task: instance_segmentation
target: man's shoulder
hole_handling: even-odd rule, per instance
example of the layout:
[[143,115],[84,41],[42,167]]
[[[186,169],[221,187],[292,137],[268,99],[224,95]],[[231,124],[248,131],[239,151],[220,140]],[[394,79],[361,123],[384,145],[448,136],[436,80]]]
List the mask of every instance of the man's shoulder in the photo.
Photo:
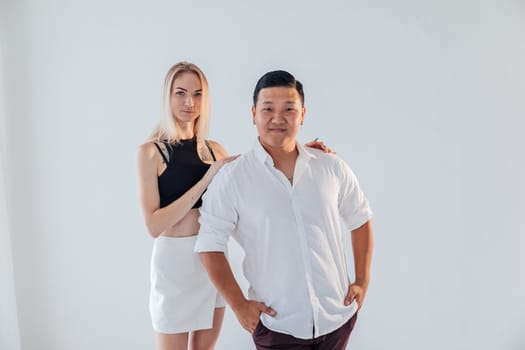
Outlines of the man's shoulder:
[[312,148],[308,148],[307,151],[308,152],[312,155],[315,162],[316,163],[322,166],[334,166],[338,165],[342,162],[344,162],[344,161],[341,157],[336,154],[330,153],[325,153],[324,151]]
[[237,176],[241,175],[247,170],[245,169],[250,169],[250,163],[254,160],[250,159],[250,156],[249,152],[241,154],[237,159],[223,165],[220,170],[216,176],[223,178],[223,181],[229,180],[233,180]]
[[317,169],[325,169],[321,171],[324,173],[329,169],[329,172],[339,177],[344,177],[346,178],[349,174],[353,174],[352,169],[347,161],[340,156],[335,154],[326,153],[322,151],[314,149],[315,150],[310,151],[314,157],[310,163],[312,168]]

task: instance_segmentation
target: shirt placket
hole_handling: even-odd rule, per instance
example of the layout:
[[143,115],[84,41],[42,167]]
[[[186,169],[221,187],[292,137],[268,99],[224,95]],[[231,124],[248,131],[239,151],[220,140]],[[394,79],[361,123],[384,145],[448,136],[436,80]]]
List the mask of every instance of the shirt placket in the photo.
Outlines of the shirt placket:
[[301,200],[297,198],[296,193],[297,192],[296,188],[298,185],[301,177],[307,169],[307,160],[300,156],[297,160],[296,167],[294,170],[294,180],[292,184],[282,172],[274,167],[273,162],[269,161],[267,164],[269,169],[273,174],[275,179],[287,189],[289,194],[297,227],[300,235],[300,244],[303,259],[303,263],[310,302],[312,314],[312,327],[311,329],[312,339],[319,336],[319,317],[320,301],[316,294],[313,281],[312,264],[308,237],[306,233],[304,221],[302,216],[301,205]]
[[296,169],[294,171],[294,183],[291,189],[291,200],[295,219],[301,239],[299,240],[302,252],[304,268],[306,276],[306,279],[313,319],[312,320],[312,338],[316,338],[319,333],[319,319],[320,301],[316,294],[314,286],[312,267],[311,251],[303,217],[301,207],[302,201],[296,196],[297,189],[300,184],[301,177],[306,170],[308,165],[306,160],[300,156],[296,165]]

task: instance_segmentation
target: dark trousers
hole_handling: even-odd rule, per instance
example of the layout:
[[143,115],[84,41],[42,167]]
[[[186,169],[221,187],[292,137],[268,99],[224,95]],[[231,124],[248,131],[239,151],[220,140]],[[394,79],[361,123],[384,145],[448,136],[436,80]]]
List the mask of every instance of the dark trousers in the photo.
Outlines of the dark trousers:
[[357,320],[357,312],[342,326],[333,332],[311,339],[299,339],[290,335],[284,334],[270,330],[263,325],[260,320],[252,336],[257,350],[271,350],[275,349],[288,350],[345,350],[351,333]]

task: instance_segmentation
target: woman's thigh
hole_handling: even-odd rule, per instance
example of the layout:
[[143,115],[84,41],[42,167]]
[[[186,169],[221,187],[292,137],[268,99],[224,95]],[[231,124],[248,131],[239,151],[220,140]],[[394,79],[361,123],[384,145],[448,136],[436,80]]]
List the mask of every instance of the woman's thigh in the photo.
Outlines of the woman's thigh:
[[190,339],[190,350],[210,350],[214,349],[218,339],[222,325],[223,320],[225,312],[225,307],[215,308],[213,319],[213,325],[211,329],[200,330],[191,332]]
[[157,350],[188,350],[188,340],[189,336],[187,331],[184,333],[170,334],[160,333],[156,333],[156,338]]

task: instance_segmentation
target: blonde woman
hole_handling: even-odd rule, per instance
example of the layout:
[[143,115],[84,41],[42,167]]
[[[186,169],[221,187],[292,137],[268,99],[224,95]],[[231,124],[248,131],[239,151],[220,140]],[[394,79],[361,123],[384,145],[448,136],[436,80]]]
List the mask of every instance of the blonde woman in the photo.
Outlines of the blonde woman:
[[[225,302],[213,286],[197,255],[193,251],[199,226],[199,209],[202,195],[218,170],[226,163],[233,161],[237,156],[228,156],[221,144],[206,139],[209,124],[210,108],[207,80],[202,71],[193,63],[179,62],[168,70],[164,83],[162,109],[158,123],[148,140],[138,148],[138,173],[140,200],[143,214],[148,231],[155,240],[151,263],[150,312],[159,350],[212,350],[217,342],[225,311]],[[310,142],[309,146],[330,151],[322,142]]]

